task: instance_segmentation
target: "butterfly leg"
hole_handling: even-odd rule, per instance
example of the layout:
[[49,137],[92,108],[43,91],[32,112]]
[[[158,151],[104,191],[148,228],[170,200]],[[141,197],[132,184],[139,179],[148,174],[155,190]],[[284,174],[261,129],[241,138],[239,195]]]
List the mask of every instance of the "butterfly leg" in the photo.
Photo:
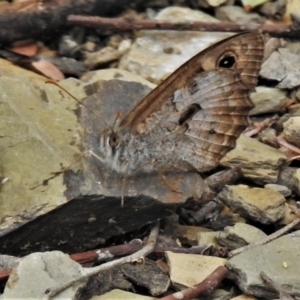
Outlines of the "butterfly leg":
[[43,181],[42,183],[39,183],[30,188],[32,190],[33,190],[39,187],[44,185],[51,180],[62,174],[71,169],[71,167],[79,162],[82,158],[83,157],[90,154],[90,150],[86,150],[88,151],[85,151],[81,154],[72,162],[66,167],[62,167],[59,171],[56,171],[49,173],[53,176],[51,176],[44,180]]

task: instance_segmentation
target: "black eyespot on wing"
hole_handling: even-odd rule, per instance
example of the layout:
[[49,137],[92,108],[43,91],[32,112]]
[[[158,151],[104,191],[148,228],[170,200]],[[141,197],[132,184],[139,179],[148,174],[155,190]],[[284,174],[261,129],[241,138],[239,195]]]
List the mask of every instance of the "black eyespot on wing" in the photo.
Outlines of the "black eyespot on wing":
[[218,63],[218,67],[223,68],[227,68],[227,69],[231,68],[235,66],[236,60],[235,56],[231,55],[227,55],[229,56],[225,56],[220,59]]
[[112,132],[109,138],[109,143],[110,147],[114,149],[115,148],[119,145],[119,138],[117,134],[113,132]]

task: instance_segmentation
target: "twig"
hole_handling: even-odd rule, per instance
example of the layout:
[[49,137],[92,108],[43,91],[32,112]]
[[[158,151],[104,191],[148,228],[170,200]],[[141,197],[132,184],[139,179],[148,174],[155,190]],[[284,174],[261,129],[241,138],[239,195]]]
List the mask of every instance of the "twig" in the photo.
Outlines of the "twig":
[[[113,259],[113,258],[125,255],[129,255],[138,251],[142,249],[145,246],[141,243],[142,244],[126,244],[108,247],[95,250],[78,253],[70,255],[71,259],[81,264],[93,262],[97,261],[98,262],[109,260]],[[215,256],[219,256],[223,257],[227,256],[226,253],[220,252],[224,249],[217,249],[211,246],[210,247],[204,246],[195,246],[190,248],[176,247],[164,247],[154,246],[152,253],[158,254],[164,254],[167,250],[176,253],[193,254],[200,255],[209,254]],[[12,269],[4,268],[6,269],[0,269],[0,281],[8,278],[12,270]]]
[[264,282],[270,287],[276,291],[279,295],[280,296],[280,300],[294,300],[294,298],[280,286],[280,285],[275,282],[268,276],[263,271],[259,273]]
[[[78,253],[70,255],[71,259],[72,259],[80,263],[85,263],[95,261],[99,262],[105,260],[111,259],[118,256],[129,255],[133,253],[142,249],[144,245],[142,244],[132,244],[128,243],[130,244],[125,244],[89,251],[81,253]],[[165,253],[167,251],[171,251],[175,253],[196,254],[202,255],[207,248],[208,247],[204,247],[196,246],[191,248],[175,247],[164,247],[154,246],[152,253],[161,254]]]
[[261,24],[253,23],[243,24],[239,24],[228,22],[181,22],[175,23],[171,21],[142,20],[138,19],[122,18],[107,18],[76,15],[69,15],[68,20],[69,24],[74,25],[94,28],[102,30],[121,31],[146,30],[159,30],[202,31],[208,31],[213,32],[217,31],[222,32],[235,32],[252,31],[257,30],[263,33],[267,33],[274,36],[299,37],[300,29],[291,25],[279,24],[269,24],[265,23]]
[[220,266],[212,272],[209,276],[200,283],[176,293],[160,298],[162,300],[184,300],[191,299],[197,297],[201,295],[207,295],[213,292],[216,287],[217,287],[227,274],[228,273],[228,269],[224,266]]
[[123,9],[130,4],[138,1],[136,0],[125,0],[121,1],[113,0],[64,0],[52,1],[22,1],[0,5],[0,45],[7,44],[25,39],[47,37],[66,26],[67,20],[67,16],[71,14],[91,14],[104,16],[113,13],[115,14]]
[[284,227],[270,235],[265,238],[248,245],[234,250],[230,252],[229,253],[229,257],[231,257],[238,254],[242,252],[253,248],[257,246],[263,245],[267,243],[272,241],[281,236],[300,223],[300,218],[299,218],[297,219],[296,219]]
[[47,300],[49,299],[70,286],[76,282],[90,277],[97,274],[102,271],[110,269],[117,266],[138,261],[138,262],[143,261],[144,257],[151,253],[155,245],[159,231],[159,221],[157,221],[153,227],[151,231],[148,239],[144,247],[139,251],[135,253],[130,255],[101,265],[96,267],[90,268],[85,274],[81,276],[71,280],[51,289],[47,290],[43,299]]
[[294,152],[299,155],[300,153],[300,149],[294,145],[290,143],[283,138],[283,136],[278,136],[276,140],[277,140],[278,144],[288,149],[289,150]]

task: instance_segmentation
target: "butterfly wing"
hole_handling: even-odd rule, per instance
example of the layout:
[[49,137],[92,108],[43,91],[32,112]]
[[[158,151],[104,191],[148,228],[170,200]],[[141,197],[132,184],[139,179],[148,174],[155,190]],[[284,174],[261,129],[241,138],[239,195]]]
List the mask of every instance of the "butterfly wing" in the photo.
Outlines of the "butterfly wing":
[[[189,85],[197,75],[207,71],[222,67],[224,62],[229,61],[233,58],[233,64],[229,66],[230,68],[235,70],[240,77],[240,81],[250,90],[256,85],[257,79],[263,56],[264,44],[262,35],[257,32],[249,32],[243,33],[230,37],[215,44],[206,49],[195,56],[188,61],[173,73],[141,101],[122,121],[120,126],[134,133],[139,132],[142,127],[142,132],[146,132],[152,130],[145,125],[148,118],[150,118],[163,107],[166,102],[173,98],[176,91]],[[225,63],[224,68],[229,67]]]
[[218,165],[220,159],[230,150],[235,147],[235,141],[248,124],[248,115],[249,111],[253,106],[248,96],[249,92],[248,88],[241,82],[239,74],[230,69],[215,69],[217,70],[203,72],[193,79],[188,86],[179,90],[175,95],[173,101],[178,112],[184,117],[180,121],[184,123],[185,129],[184,133],[176,137],[178,141],[176,148],[178,158],[183,161],[187,162],[201,172],[210,170]]

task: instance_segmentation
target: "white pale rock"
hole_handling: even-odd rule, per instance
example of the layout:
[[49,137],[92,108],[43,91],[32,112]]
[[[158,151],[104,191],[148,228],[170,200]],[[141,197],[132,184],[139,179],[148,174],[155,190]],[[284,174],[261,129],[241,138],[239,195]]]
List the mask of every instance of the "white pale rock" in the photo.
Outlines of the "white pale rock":
[[[10,275],[3,294],[1,300],[12,299],[42,299],[46,290],[68,281],[83,274],[84,270],[81,265],[71,259],[68,255],[58,251],[51,251],[53,252],[34,253],[24,257],[19,260],[13,269]],[[75,299],[75,295],[79,288],[83,286],[86,280],[75,283],[71,286],[52,298],[53,300],[58,299],[70,300]]]
[[[138,74],[150,81],[156,84],[160,82],[173,72],[185,62],[199,52],[215,42],[229,36],[229,33],[220,33],[216,32],[213,34],[206,32],[186,31],[182,32],[174,31],[143,31],[140,36],[136,39],[127,55],[124,55],[120,61],[119,68],[127,70],[135,74]],[[200,11],[181,7],[169,7],[164,9],[156,16],[156,20],[176,22],[191,22],[195,21],[218,22],[218,20]]]
[[219,247],[220,245],[217,240],[217,239],[220,234],[220,232],[218,231],[214,231],[212,232],[202,232],[197,234],[198,244],[198,246],[202,247],[206,247],[210,246]]
[[257,228],[251,225],[237,222],[234,226],[227,226],[217,237],[218,242],[223,246],[227,247],[228,249],[233,250],[244,246],[252,243],[256,241],[264,238],[267,236],[264,232]]
[[245,185],[241,185],[231,186],[227,185],[219,194],[218,197],[229,207],[235,212],[246,218],[265,224],[273,223],[277,221],[283,217],[285,212],[285,198],[278,192],[272,189],[264,188],[251,188]]
[[276,112],[280,109],[287,103],[288,99],[286,95],[286,92],[277,88],[261,87],[257,87],[255,91],[250,96],[251,100],[255,106],[250,112],[249,114],[251,115],[255,115],[267,113]]
[[299,147],[300,147],[300,118],[299,116],[297,117],[292,117],[286,121],[283,125],[283,134],[287,141],[292,143]]
[[260,142],[255,139],[248,137],[242,134],[237,141],[236,147],[232,150],[226,154],[226,156],[222,158],[221,163],[222,165],[230,167],[240,167],[245,177],[258,182],[263,183],[276,183],[279,172],[279,168],[284,164],[287,159],[285,155],[278,150],[274,148],[264,144]]
[[202,255],[189,254],[175,253],[168,251],[165,252],[168,264],[170,268],[170,278],[174,285],[189,287],[194,285],[202,281],[215,270],[218,266],[224,266],[226,260],[222,258],[215,257]]

